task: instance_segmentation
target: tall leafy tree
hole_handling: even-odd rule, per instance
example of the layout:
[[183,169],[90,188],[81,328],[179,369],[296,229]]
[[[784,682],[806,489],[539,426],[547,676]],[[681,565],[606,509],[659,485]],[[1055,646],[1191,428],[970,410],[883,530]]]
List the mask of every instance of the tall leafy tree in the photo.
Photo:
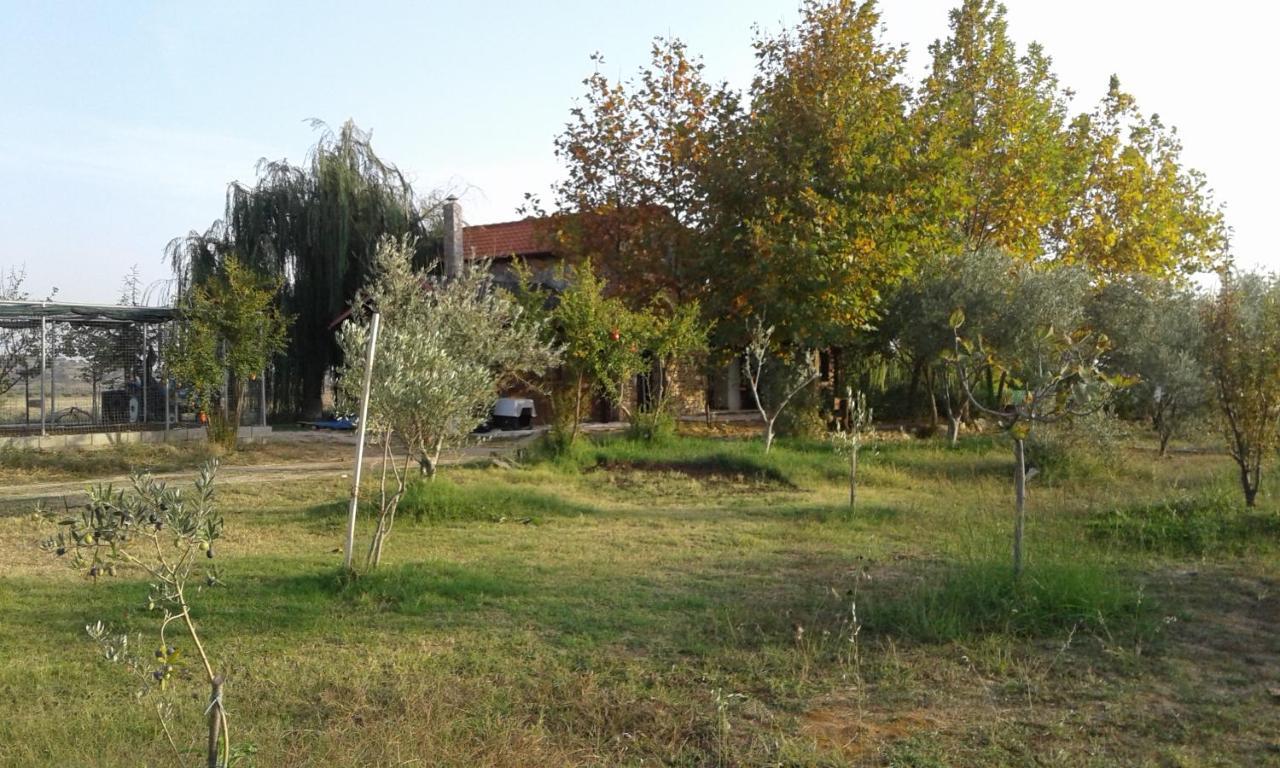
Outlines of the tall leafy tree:
[[1088,265],[1093,271],[1105,273],[1147,273],[1160,276],[1208,269],[1218,264],[1226,252],[1227,232],[1221,207],[1216,204],[1203,174],[1182,164],[1181,143],[1176,130],[1165,125],[1158,115],[1144,116],[1131,95],[1121,90],[1119,79],[1113,76],[1106,96],[1095,112],[1082,121],[1082,141],[1089,160],[1084,189],[1061,226],[1059,249],[1062,260]]
[[1021,55],[1008,33],[1004,6],[993,0],[966,0],[950,14],[950,36],[931,45],[932,67],[921,88],[913,118],[919,134],[919,157],[928,182],[923,204],[934,214],[930,229],[944,250],[975,250],[992,245],[1030,261],[1042,257],[1048,230],[1065,216],[1078,192],[1086,159],[1068,111],[1068,93],[1062,89],[1041,46],[1031,43]]
[[194,232],[169,244],[168,254],[182,293],[190,290],[216,271],[228,254],[237,253],[246,266],[280,281],[279,307],[297,319],[290,330],[285,353],[274,365],[274,408],[280,412],[300,412],[309,417],[319,416],[326,373],[343,359],[330,326],[371,274],[376,246],[384,236],[413,238],[415,264],[422,267],[439,252],[438,206],[418,197],[401,171],[375,154],[370,135],[348,121],[336,133],[316,121],[322,135],[302,166],[283,161],[259,163],[257,182],[251,186],[234,183],[229,186],[224,217],[203,233]]
[[880,15],[874,2],[811,0],[803,4],[797,27],[756,41],[757,74],[750,89],[750,110],[728,110],[721,115],[720,133],[705,181],[709,198],[704,272],[715,313],[731,320],[720,327],[744,337],[748,318],[766,316],[780,343],[822,346],[842,343],[875,315],[884,290],[907,272],[916,223],[911,202],[911,138],[906,113],[910,91],[903,78],[904,50],[882,42]]
[[[714,87],[703,79],[701,61],[690,56],[683,41],[659,38],[652,43],[650,64],[634,78],[616,82],[597,71],[583,81],[586,90],[582,102],[571,110],[571,118],[555,143],[557,157],[565,164],[566,176],[554,187],[559,215],[552,219],[551,236],[562,251],[592,261],[609,278],[610,286],[636,308],[648,302],[654,293],[665,293],[673,300],[685,300],[696,285],[690,265],[696,228],[703,215],[700,170],[708,156],[712,121],[718,106],[730,97],[723,87]],[[604,61],[598,53],[592,57],[598,68]]]

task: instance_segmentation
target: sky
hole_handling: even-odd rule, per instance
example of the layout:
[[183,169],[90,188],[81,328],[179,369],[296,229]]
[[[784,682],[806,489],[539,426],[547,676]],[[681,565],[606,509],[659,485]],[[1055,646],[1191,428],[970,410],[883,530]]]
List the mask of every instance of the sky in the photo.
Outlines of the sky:
[[[772,31],[796,20],[798,0],[691,0],[446,3],[433,0],[390,2],[75,2],[0,0],[0,269],[26,269],[28,292],[40,299],[56,287],[62,300],[113,302],[133,264],[148,284],[169,278],[163,249],[171,239],[207,227],[221,215],[229,181],[253,182],[258,159],[302,161],[317,137],[310,117],[336,127],[349,118],[369,131],[379,156],[398,165],[421,191],[448,187],[460,195],[469,224],[510,220],[526,191],[550,199],[548,187],[560,174],[552,145],[592,68],[591,53],[603,53],[605,75],[629,77],[646,61],[653,36],[680,36],[704,61],[708,78],[744,87],[751,78],[753,28]],[[1041,42],[1082,112],[1094,107],[1114,72],[1143,108],[1179,128],[1186,163],[1203,171],[1226,206],[1235,257],[1240,264],[1280,270],[1280,247],[1269,235],[1280,157],[1275,150],[1274,38],[1280,5],[1253,1],[1185,2],[1181,0],[1007,0],[1010,33],[1018,43]],[[928,65],[927,45],[947,32],[947,11],[959,0],[881,0],[886,40],[908,46],[911,78],[918,82]]]

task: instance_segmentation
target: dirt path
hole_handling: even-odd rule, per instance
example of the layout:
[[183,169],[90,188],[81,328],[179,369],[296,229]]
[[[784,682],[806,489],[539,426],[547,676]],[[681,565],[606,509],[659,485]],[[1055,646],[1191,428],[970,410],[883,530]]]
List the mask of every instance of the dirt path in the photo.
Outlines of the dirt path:
[[[28,511],[38,502],[59,505],[83,499],[87,487],[110,484],[127,486],[131,480],[126,473],[51,482],[16,484],[0,488],[0,515],[19,514]],[[222,466],[217,474],[221,484],[242,485],[349,476],[354,461],[348,459],[336,461],[301,461],[242,466]],[[445,465],[454,465],[510,456],[533,442],[538,437],[536,433],[509,440],[496,440],[445,453],[440,462]],[[156,478],[169,482],[184,482],[194,478],[197,470],[193,469],[154,473]],[[367,448],[364,464],[367,471],[381,461],[381,451],[375,447]],[[403,454],[397,460],[403,461]]]

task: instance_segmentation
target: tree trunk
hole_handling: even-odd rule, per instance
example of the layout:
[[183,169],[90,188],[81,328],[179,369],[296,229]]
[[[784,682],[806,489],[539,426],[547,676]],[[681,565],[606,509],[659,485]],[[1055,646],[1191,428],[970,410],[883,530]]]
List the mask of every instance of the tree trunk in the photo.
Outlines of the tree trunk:
[[1246,502],[1246,506],[1252,508],[1256,506],[1256,497],[1260,483],[1260,472],[1250,472],[1246,462],[1241,462],[1241,480]]
[[908,408],[911,410],[907,417],[914,417],[915,413],[917,395],[919,387],[919,383],[921,372],[921,365],[917,363],[913,365],[908,389],[907,398]]
[[774,419],[766,419],[763,433],[766,455],[770,451],[774,438]]
[[935,370],[931,367],[927,369],[926,378],[926,384],[928,392],[930,409],[930,427],[936,430],[940,420],[937,399]]
[[948,443],[952,448],[957,445],[963,411],[958,412],[953,404],[951,380],[949,371],[943,375],[945,385],[944,394],[945,409],[948,422]]
[[427,477],[429,481],[433,481],[436,477],[438,469],[440,456],[442,449],[443,438],[438,438],[433,447],[429,455],[424,455],[420,462],[420,467],[421,473]]
[[1026,483],[1025,444],[1024,439],[1015,439],[1015,520],[1013,542],[1013,569],[1015,579],[1019,579],[1023,570],[1023,540],[1025,516]]
[[219,744],[221,739],[222,707],[222,693],[223,677],[219,675],[212,678],[210,704],[208,710],[207,768],[219,768],[230,764],[230,754],[226,755],[226,761],[219,761]]
[[581,373],[577,376],[576,383],[576,388],[574,402],[574,411],[571,422],[570,441],[571,444],[576,440],[581,414],[581,404],[583,384],[583,376]]
[[856,504],[857,474],[858,447],[855,445],[851,447],[850,454],[849,485],[849,506],[851,511],[855,510]]

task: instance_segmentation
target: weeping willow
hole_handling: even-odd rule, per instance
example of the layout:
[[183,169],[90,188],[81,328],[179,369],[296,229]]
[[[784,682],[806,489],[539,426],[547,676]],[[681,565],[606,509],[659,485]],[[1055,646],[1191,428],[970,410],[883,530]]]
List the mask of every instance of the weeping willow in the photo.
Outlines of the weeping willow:
[[272,372],[272,410],[279,415],[319,416],[326,373],[342,361],[332,325],[370,273],[376,244],[384,235],[416,237],[415,266],[422,268],[439,257],[441,251],[439,195],[419,197],[399,169],[376,156],[368,134],[348,121],[336,133],[319,121],[311,122],[322,134],[301,166],[283,161],[259,161],[256,182],[251,187],[233,182],[228,189],[224,217],[203,233],[194,231],[171,242],[165,250],[176,278],[178,298],[219,271],[227,254],[236,253],[252,268],[281,280],[281,309],[294,318],[286,351],[275,362]]

